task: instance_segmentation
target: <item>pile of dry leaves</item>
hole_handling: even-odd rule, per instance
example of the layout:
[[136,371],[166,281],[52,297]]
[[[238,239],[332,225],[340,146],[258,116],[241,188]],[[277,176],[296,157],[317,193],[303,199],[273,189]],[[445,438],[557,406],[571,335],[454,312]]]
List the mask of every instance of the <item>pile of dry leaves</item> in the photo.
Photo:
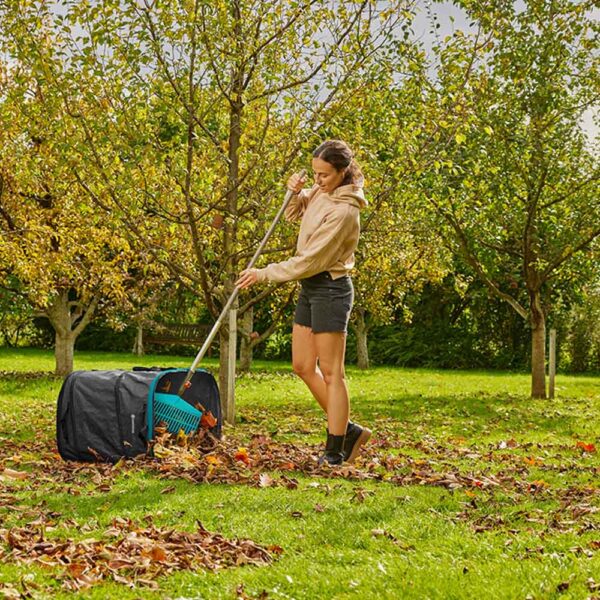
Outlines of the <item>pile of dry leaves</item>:
[[265,564],[273,560],[270,551],[248,540],[227,540],[220,534],[208,532],[199,522],[196,532],[179,531],[157,527],[150,522],[143,526],[126,519],[114,519],[111,527],[100,537],[75,541],[71,539],[54,539],[47,536],[44,526],[0,529],[0,536],[8,547],[8,551],[0,550],[0,560],[30,565],[34,564],[61,568],[60,573],[57,577],[67,589],[75,591],[109,579],[132,587],[143,586],[158,589],[157,578],[180,570],[215,569],[246,564]]
[[502,483],[515,485],[514,479],[508,476],[501,482],[491,475],[476,477],[453,472],[437,473],[432,464],[403,456],[382,454],[376,443],[367,447],[355,465],[345,464],[339,467],[318,466],[317,461],[319,447],[278,442],[262,434],[254,434],[247,446],[239,446],[239,442],[233,438],[216,439],[203,429],[198,434],[189,437],[182,434],[176,437],[164,433],[156,437],[153,449],[153,457],[147,457],[144,462],[165,478],[180,478],[199,483],[212,482],[249,484],[263,487],[279,485],[293,488],[295,480],[284,474],[272,479],[268,472],[297,472],[312,476],[356,480],[383,480],[399,485],[426,485],[441,486],[450,489],[477,487],[484,488],[498,486]]

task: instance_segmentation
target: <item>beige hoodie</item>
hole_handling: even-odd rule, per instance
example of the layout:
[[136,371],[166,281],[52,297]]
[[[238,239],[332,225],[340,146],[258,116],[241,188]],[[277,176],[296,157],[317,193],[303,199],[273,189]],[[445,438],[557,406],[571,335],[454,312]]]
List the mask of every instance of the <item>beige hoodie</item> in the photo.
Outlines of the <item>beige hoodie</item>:
[[367,205],[361,186],[353,184],[337,187],[331,194],[324,192],[316,185],[293,196],[285,212],[286,219],[290,221],[302,218],[297,244],[297,251],[294,257],[278,263],[271,263],[267,267],[257,270],[257,280],[280,282],[303,279],[327,270],[334,280],[346,274],[354,267],[354,254],[358,241],[360,229],[359,211]]

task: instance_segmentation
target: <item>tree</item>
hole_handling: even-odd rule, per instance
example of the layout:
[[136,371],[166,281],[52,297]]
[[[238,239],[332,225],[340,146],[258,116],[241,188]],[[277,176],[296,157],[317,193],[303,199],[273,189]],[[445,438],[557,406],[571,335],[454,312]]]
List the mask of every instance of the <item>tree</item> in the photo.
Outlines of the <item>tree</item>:
[[145,289],[158,272],[146,254],[139,252],[122,233],[119,224],[94,211],[86,197],[77,186],[64,159],[71,131],[62,116],[61,103],[50,86],[44,85],[43,73],[29,68],[17,61],[5,68],[0,90],[0,121],[4,124],[0,134],[0,273],[5,287],[26,300],[36,315],[48,318],[55,331],[56,373],[64,376],[72,371],[74,342],[100,307],[107,309],[118,305],[120,310],[127,311],[128,293],[138,284]]
[[[597,104],[599,84],[597,57],[599,24],[590,17],[591,4],[561,0],[550,3],[539,0],[529,0],[520,12],[513,4],[499,3],[484,7],[472,2],[460,3],[491,40],[481,47],[482,59],[474,69],[460,106],[466,118],[454,136],[454,142],[433,166],[420,175],[420,191],[445,223],[444,235],[454,250],[460,253],[491,292],[508,303],[531,326],[532,397],[545,397],[545,341],[546,319],[561,285],[580,286],[595,268],[590,253],[600,234],[599,170],[597,148],[591,148],[581,127],[581,113]],[[462,78],[456,67],[466,58],[456,49],[460,46],[452,42],[442,50],[437,91],[442,98],[454,98]]]
[[[71,141],[75,160],[71,167],[83,190],[103,209],[120,217],[127,228],[179,282],[201,297],[213,318],[217,315],[233,288],[233,283],[284,196],[281,181],[297,163],[298,154],[316,146],[331,115],[343,112],[350,96],[369,93],[370,70],[377,62],[377,54],[406,16],[400,9],[411,3],[398,2],[382,9],[366,1],[344,0],[334,6],[324,0],[307,0],[298,3],[229,1],[206,3],[197,1],[179,5],[115,0],[98,5],[65,3],[59,15],[46,12],[60,38],[60,51],[53,57],[40,53],[40,42],[31,34],[44,8],[32,1],[9,15],[18,35],[30,39],[54,86],[61,92],[68,116],[80,128]],[[220,337],[220,379],[223,398],[227,405],[225,378],[228,371],[228,337],[225,329]],[[241,313],[274,291],[272,287],[242,299]],[[272,242],[277,249],[289,251],[289,229],[282,228],[281,235]],[[169,239],[158,240],[149,223],[157,230],[170,233]],[[254,343],[261,341],[273,330],[274,322]]]
[[[369,368],[368,333],[373,326],[391,322],[402,308],[408,312],[404,299],[409,291],[416,292],[428,281],[438,281],[446,271],[447,253],[435,231],[431,213],[424,208],[405,181],[413,176],[415,166],[433,160],[431,155],[437,151],[427,138],[419,139],[419,125],[423,115],[423,105],[414,99],[420,97],[426,64],[418,48],[405,40],[394,43],[394,51],[381,57],[367,96],[357,96],[349,100],[352,117],[334,118],[328,127],[331,137],[347,137],[354,142],[357,158],[363,165],[369,206],[361,214],[361,239],[356,255],[357,268],[354,273],[355,303],[351,325],[357,342],[357,363],[360,368]],[[393,162],[400,155],[412,159]]]

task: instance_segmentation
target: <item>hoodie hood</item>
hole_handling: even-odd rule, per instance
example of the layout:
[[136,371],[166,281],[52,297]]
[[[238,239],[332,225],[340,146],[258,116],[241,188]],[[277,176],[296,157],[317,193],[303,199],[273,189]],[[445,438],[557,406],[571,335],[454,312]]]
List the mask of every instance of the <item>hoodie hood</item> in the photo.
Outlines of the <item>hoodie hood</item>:
[[347,184],[349,185],[338,186],[329,196],[333,202],[342,202],[350,204],[360,209],[365,208],[368,204],[365,198],[362,186],[355,184]]

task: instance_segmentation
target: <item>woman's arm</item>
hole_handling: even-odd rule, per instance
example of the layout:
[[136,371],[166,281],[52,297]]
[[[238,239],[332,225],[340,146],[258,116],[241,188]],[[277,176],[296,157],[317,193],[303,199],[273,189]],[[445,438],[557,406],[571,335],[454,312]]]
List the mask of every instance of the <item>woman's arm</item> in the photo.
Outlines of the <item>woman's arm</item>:
[[302,217],[306,208],[309,190],[303,189],[298,193],[293,195],[285,210],[284,215],[287,221],[295,221]]
[[353,208],[349,205],[342,205],[323,223],[311,237],[307,247],[294,257],[278,263],[271,263],[265,268],[253,270],[256,281],[265,281],[284,282],[309,277],[331,267],[332,262],[339,258],[340,250],[349,237],[358,236],[358,222]]
[[348,237],[358,236],[359,225],[355,215],[349,205],[342,205],[333,213],[326,220],[311,237],[308,246],[295,256],[287,260],[277,263],[271,263],[267,267],[260,269],[253,268],[242,271],[235,285],[243,289],[247,288],[256,283],[265,281],[284,282],[306,278],[325,270],[338,258],[340,250]]
[[285,214],[286,220],[291,221],[297,220],[297,219],[302,217],[308,205],[319,190],[319,186],[315,184],[312,188],[303,189],[296,196],[292,196],[290,202],[286,208]]
[[284,213],[286,220],[293,221],[301,218],[305,211],[308,203],[317,185],[307,189],[302,189],[302,187],[306,182],[306,176],[302,177],[298,174],[294,174],[288,179],[287,188],[295,193],[290,200]]

